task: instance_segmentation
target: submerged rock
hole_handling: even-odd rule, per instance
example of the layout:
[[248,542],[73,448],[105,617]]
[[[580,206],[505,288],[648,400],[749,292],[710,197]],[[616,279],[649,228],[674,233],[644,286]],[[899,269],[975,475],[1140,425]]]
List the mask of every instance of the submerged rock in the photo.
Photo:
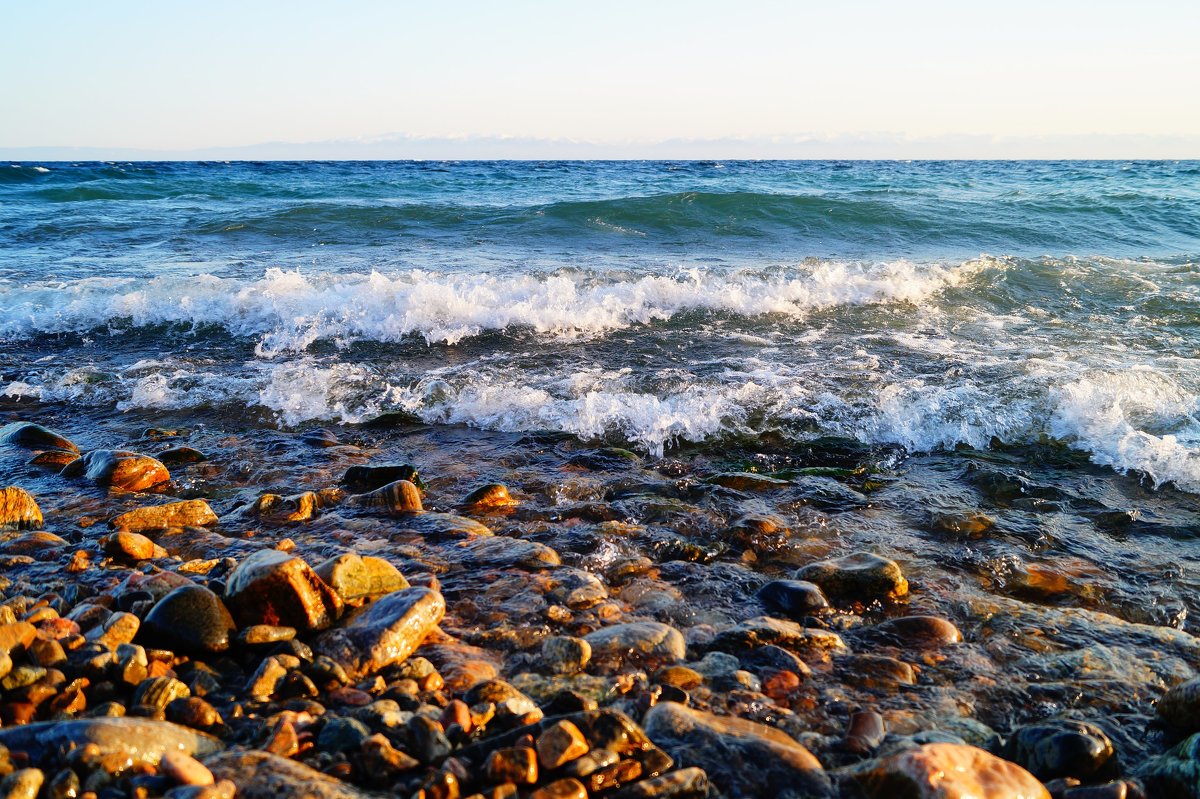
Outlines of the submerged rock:
[[112,450],[95,450],[68,464],[62,471],[63,476],[70,477],[82,476],[100,485],[131,492],[143,491],[170,480],[170,473],[162,463],[152,457],[128,451]]
[[798,620],[810,615],[815,611],[828,607],[828,601],[817,585],[811,582],[796,580],[775,580],[764,585],[756,594],[758,598],[768,610],[781,613],[788,618]]
[[261,550],[245,558],[234,570],[226,583],[225,602],[239,626],[262,624],[289,626],[306,630],[318,630],[330,627],[342,612],[342,600],[301,558],[276,550]]
[[489,484],[474,490],[465,497],[461,504],[466,509],[477,512],[483,512],[503,508],[514,507],[520,503],[511,496],[507,487],[501,484]]
[[422,513],[423,507],[420,491],[414,483],[401,479],[365,494],[355,495],[348,500],[349,504],[365,508],[382,510],[391,515],[400,515]]
[[61,450],[79,454],[79,449],[75,444],[64,436],[43,426],[29,422],[15,422],[0,429],[0,443],[7,444],[25,449],[37,451],[44,450]]
[[1180,733],[1189,733],[1200,731],[1200,676],[1176,685],[1167,691],[1157,703],[1157,716],[1164,725]]
[[372,673],[389,665],[403,661],[417,648],[441,620],[445,612],[445,604],[442,595],[423,586],[394,592],[378,600],[344,627],[329,631],[318,640],[316,646],[317,651],[331,658],[354,677]]
[[730,796],[772,796],[781,799],[806,799],[833,796],[831,783],[819,761],[803,746],[779,730],[739,718],[717,716],[672,702],[663,702],[652,707],[645,717],[645,733],[655,744],[663,749],[680,765],[698,767],[706,772],[709,780],[724,794]]
[[341,484],[351,491],[358,493],[368,492],[402,480],[410,482],[419,489],[425,488],[416,468],[408,464],[390,465],[372,466],[355,466],[348,468],[342,479]]
[[537,542],[501,536],[472,537],[455,550],[455,555],[462,558],[463,566],[479,568],[510,568],[543,569],[561,565],[561,560],[557,552],[548,546]]
[[123,528],[132,532],[185,526],[204,527],[218,523],[218,518],[205,500],[196,499],[140,508],[124,513],[110,520],[109,525],[113,528]]
[[220,741],[208,735],[173,723],[133,717],[97,718],[34,723],[0,730],[0,745],[10,750],[27,753],[33,761],[38,761],[70,748],[96,745],[101,756],[116,755],[136,763],[157,764],[164,753],[169,751],[202,757],[219,751],[224,747]]
[[1063,777],[1071,777],[1087,781],[1117,777],[1118,770],[1114,746],[1106,734],[1093,724],[1071,720],[1058,720],[1027,725],[1018,729],[1007,742],[1002,753],[1004,757],[1021,765],[1041,780]]
[[278,799],[282,797],[301,797],[305,799],[366,799],[375,795],[356,788],[334,777],[324,774],[298,762],[263,751],[238,751],[224,753],[203,759],[204,763],[218,780],[228,780],[237,785],[237,799]]
[[140,631],[140,639],[144,639],[148,645],[182,653],[218,653],[229,649],[231,636],[236,635],[236,626],[232,617],[218,596],[207,588],[197,585],[188,585],[176,588],[155,604],[143,621]]
[[816,583],[828,595],[843,599],[866,602],[878,599],[895,599],[908,593],[908,583],[896,562],[872,553],[858,552],[839,558],[812,563],[800,569],[795,578]]
[[43,517],[40,509],[34,497],[22,488],[12,486],[0,490],[0,530],[9,529],[24,530],[42,526]]
[[859,773],[853,777],[870,799],[895,799],[900,796],[916,799],[1050,799],[1050,793],[1032,774],[1015,764],[972,746],[950,743],[935,743],[922,746],[884,759],[873,769]]
[[775,646],[800,653],[807,658],[825,659],[832,654],[841,654],[849,651],[840,635],[835,632],[818,628],[804,627],[793,621],[763,616],[749,619],[718,633],[708,645],[708,649],[736,654],[741,657],[747,650],[767,646]]

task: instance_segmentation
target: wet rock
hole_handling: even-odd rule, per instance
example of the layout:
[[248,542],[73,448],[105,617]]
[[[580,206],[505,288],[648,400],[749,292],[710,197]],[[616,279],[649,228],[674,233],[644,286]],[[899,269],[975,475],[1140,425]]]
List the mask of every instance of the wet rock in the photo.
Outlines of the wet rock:
[[545,730],[536,738],[536,749],[539,762],[544,769],[551,770],[557,769],[588,752],[590,747],[577,726],[568,720],[560,720]]
[[373,795],[356,788],[334,777],[324,774],[298,762],[262,751],[226,752],[202,760],[218,780],[228,780],[237,785],[237,799],[278,799],[282,797],[302,797],[306,799],[367,799]]
[[530,799],[588,799],[588,792],[585,786],[579,781],[573,778],[565,778],[549,783],[530,794]]
[[504,747],[496,750],[488,757],[484,768],[488,780],[495,783],[511,782],[520,785],[531,785],[536,783],[538,778],[538,766],[535,750],[525,747]]
[[440,762],[449,755],[453,748],[445,734],[445,730],[439,722],[422,716],[416,716],[410,720],[406,726],[411,747],[410,752],[423,762],[432,764]]
[[708,478],[704,482],[746,492],[759,492],[780,489],[791,484],[787,481],[760,474],[747,472],[721,473]]
[[536,542],[500,536],[475,538],[465,542],[454,554],[462,558],[463,566],[477,568],[510,568],[543,569],[558,566],[562,563],[557,552],[548,546]]
[[874,769],[855,774],[854,778],[869,799],[893,799],[900,796],[918,799],[1050,799],[1050,794],[1034,776],[1014,763],[996,757],[977,747],[951,743],[933,743],[883,759]]
[[747,650],[770,645],[799,653],[807,660],[812,659],[823,660],[834,654],[842,654],[849,651],[840,635],[828,630],[804,627],[793,621],[763,616],[749,619],[718,633],[708,645],[708,649],[743,655]]
[[401,465],[357,466],[350,467],[345,473],[341,482],[348,490],[358,493],[368,492],[399,481],[406,481],[411,483],[419,489],[424,489],[424,485],[419,476],[417,469],[411,465],[403,464]]
[[1018,729],[1007,742],[1002,753],[1005,758],[1019,764],[1043,781],[1060,777],[1072,777],[1087,781],[1109,779],[1117,776],[1117,763],[1113,744],[1106,734],[1095,725],[1073,720],[1057,720],[1027,725]]
[[371,509],[381,510],[391,515],[399,516],[423,512],[423,507],[420,491],[411,481],[401,479],[368,493],[354,496],[349,499],[348,503],[355,506]]
[[930,526],[933,531],[946,535],[962,538],[977,538],[994,526],[994,520],[981,513],[967,513],[945,512],[932,514],[930,521]]
[[122,529],[99,540],[104,553],[118,560],[133,562],[167,557],[168,553],[165,549],[155,544],[152,540],[141,534]]
[[15,556],[31,556],[36,557],[42,553],[60,549],[69,543],[57,535],[42,531],[37,531],[20,535],[0,542],[0,553]]
[[179,465],[183,465],[207,461],[208,457],[203,453],[195,449],[188,447],[178,447],[166,450],[155,456],[158,460],[168,466]]
[[114,650],[121,644],[132,642],[140,627],[140,620],[135,614],[124,612],[119,612],[111,615],[103,624],[93,628],[85,635],[88,641],[98,643]]
[[935,648],[950,644],[960,643],[963,639],[961,633],[953,623],[946,619],[934,616],[905,616],[886,620],[880,623],[856,632],[857,637],[862,641],[911,649]]
[[253,698],[262,700],[269,698],[275,694],[288,671],[278,658],[272,656],[264,659],[247,682],[244,691]]
[[597,658],[645,658],[658,661],[678,662],[686,658],[686,643],[682,634],[674,628],[658,622],[631,622],[598,629],[584,637]]
[[1158,718],[1166,727],[1184,734],[1200,731],[1200,676],[1174,686],[1167,691],[1158,702],[1156,711]]
[[61,450],[78,454],[79,450],[76,445],[64,436],[38,424],[27,422],[15,422],[0,429],[0,443],[34,451],[43,450]]
[[329,627],[341,615],[343,603],[338,595],[316,575],[302,559],[277,550],[261,550],[244,559],[229,576],[225,592],[226,605],[240,626],[263,624],[288,626],[306,630],[319,630]]
[[312,491],[286,497],[271,493],[261,495],[257,500],[239,511],[241,516],[273,524],[288,524],[308,521],[318,516],[321,510],[326,504],[322,496]]
[[520,503],[511,496],[507,487],[501,484],[489,484],[474,490],[465,497],[461,504],[465,508],[474,512],[484,512],[498,509],[514,507]]
[[35,762],[60,750],[94,744],[102,756],[116,755],[136,763],[157,764],[164,752],[173,751],[201,757],[220,751],[222,743],[211,736],[168,722],[131,717],[104,717],[84,719],[34,723],[0,730],[0,745],[10,750],[26,752]]
[[183,785],[213,785],[215,780],[210,770],[194,758],[189,755],[179,752],[165,752],[160,760],[159,769],[160,773],[177,783]]
[[259,645],[276,643],[293,640],[297,633],[296,629],[291,627],[271,625],[252,625],[241,630],[238,635],[238,640],[244,645]]
[[584,639],[567,636],[552,636],[544,640],[541,652],[543,662],[549,671],[561,674],[575,674],[581,672],[591,659],[592,649],[588,641]]
[[842,742],[843,749],[852,753],[864,755],[871,753],[884,741],[887,733],[885,722],[882,716],[875,711],[867,710],[854,713],[851,717],[846,735]]
[[407,588],[409,584],[396,567],[382,558],[347,553],[327,560],[316,567],[314,572],[347,603],[356,603]]
[[138,684],[133,696],[133,705],[138,706],[145,706],[163,710],[173,701],[190,697],[190,690],[183,682],[168,676],[150,677]]
[[832,796],[832,786],[819,761],[803,746],[779,730],[739,718],[716,716],[671,702],[654,705],[645,717],[645,734],[680,764],[702,768],[714,785],[727,796],[772,796],[788,799]]
[[463,700],[472,707],[483,704],[492,704],[495,708],[495,715],[489,726],[489,730],[494,727],[499,730],[509,729],[538,721],[544,714],[532,699],[513,686],[501,680],[491,679],[474,685],[464,696]]
[[410,514],[404,517],[403,527],[394,537],[417,534],[425,538],[454,537],[493,536],[492,530],[474,519],[449,513],[431,512],[430,513]]
[[317,745],[322,751],[335,752],[349,752],[359,750],[370,733],[366,725],[356,719],[335,717],[326,720],[317,739]]
[[797,579],[810,581],[817,584],[827,595],[843,599],[867,602],[877,599],[895,599],[908,593],[908,583],[896,562],[871,553],[858,552],[839,558],[816,562],[801,568],[796,574]]
[[19,530],[33,529],[41,526],[43,522],[43,516],[33,496],[20,487],[10,486],[0,490],[0,529]]
[[614,799],[699,799],[710,796],[710,788],[707,774],[702,768],[689,767],[638,782],[625,788],[614,795]]
[[170,480],[170,473],[162,463],[151,457],[128,451],[106,450],[94,450],[63,468],[63,475],[67,477],[82,476],[100,485],[131,492],[143,491]]
[[35,768],[28,768],[15,771],[0,781],[0,795],[6,799],[36,799],[45,779],[43,772]]
[[551,587],[546,597],[552,602],[563,605],[573,610],[582,610],[590,608],[607,599],[609,595],[602,581],[591,573],[584,570],[568,567],[560,567],[551,574]]
[[218,518],[209,505],[203,500],[196,499],[140,508],[122,514],[110,520],[109,524],[113,528],[122,528],[132,532],[190,526],[203,527],[218,523]]
[[779,613],[788,618],[798,621],[818,610],[828,607],[829,603],[817,585],[810,582],[798,580],[775,580],[764,585],[756,594],[758,598],[769,611]]
[[441,620],[446,609],[442,595],[423,586],[395,592],[378,600],[344,627],[330,631],[318,640],[316,649],[343,667],[353,677],[369,674],[392,664],[404,661],[422,642]]
[[56,471],[61,471],[65,466],[79,458],[77,453],[65,450],[54,449],[40,452],[30,459],[29,464],[31,465]]
[[204,528],[194,527],[170,528],[155,537],[155,541],[170,553],[186,560],[203,560],[216,557],[244,557],[266,548],[264,544],[256,540],[250,540],[227,537]]
[[188,654],[223,652],[229,648],[231,637],[237,632],[234,620],[222,601],[213,591],[198,585],[188,585],[177,588],[156,603],[142,623],[140,637],[150,646]]
[[13,658],[22,655],[34,641],[37,635],[37,628],[32,624],[25,622],[9,622],[0,625],[0,654]]

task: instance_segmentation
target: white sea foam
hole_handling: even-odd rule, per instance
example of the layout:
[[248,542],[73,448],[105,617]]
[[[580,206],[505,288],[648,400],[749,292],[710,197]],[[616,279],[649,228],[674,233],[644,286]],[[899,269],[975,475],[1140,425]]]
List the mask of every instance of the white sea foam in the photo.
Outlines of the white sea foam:
[[794,316],[833,306],[893,302],[921,303],[937,291],[958,283],[977,263],[951,267],[902,261],[876,264],[826,262],[790,269],[786,274],[686,272],[677,276],[600,277],[584,273],[562,273],[546,276],[454,275],[415,271],[391,277],[376,272],[368,275],[312,275],[272,268],[259,280],[245,281],[208,275],[159,277],[146,281],[111,278],[91,278],[65,283],[0,286],[0,338],[11,339],[56,332],[82,332],[119,323],[143,326],[170,323],[222,326],[234,335],[258,337],[260,356],[302,351],[322,338],[341,343],[364,340],[395,341],[412,334],[451,345],[485,331],[523,328],[550,335],[590,335],[663,320],[685,311],[721,311],[744,315],[781,314]]

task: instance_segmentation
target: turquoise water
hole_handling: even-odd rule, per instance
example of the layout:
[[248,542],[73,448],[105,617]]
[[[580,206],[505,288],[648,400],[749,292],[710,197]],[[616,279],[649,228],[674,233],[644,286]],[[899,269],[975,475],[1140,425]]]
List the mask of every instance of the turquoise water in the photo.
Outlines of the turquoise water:
[[123,415],[202,408],[288,429],[329,422],[360,424],[397,411],[429,422],[510,431],[554,429],[654,453],[771,433],[797,440],[832,433],[921,452],[1053,438],[1086,453],[1094,462],[1196,493],[1200,484],[1200,162],[578,162],[400,163],[0,164],[0,390],[10,401]]

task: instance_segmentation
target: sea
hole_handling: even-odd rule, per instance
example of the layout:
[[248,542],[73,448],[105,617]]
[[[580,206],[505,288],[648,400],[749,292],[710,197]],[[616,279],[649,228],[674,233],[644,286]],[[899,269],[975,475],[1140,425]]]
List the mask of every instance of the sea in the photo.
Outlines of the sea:
[[504,433],[553,431],[623,447],[652,458],[769,435],[789,442],[834,435],[913,454],[1050,441],[1154,488],[1200,493],[1200,161],[993,162],[749,161],[443,162],[0,163],[0,396],[12,407],[131,419],[155,411],[202,412],[261,428],[299,430],[318,425],[363,425],[391,418]]

